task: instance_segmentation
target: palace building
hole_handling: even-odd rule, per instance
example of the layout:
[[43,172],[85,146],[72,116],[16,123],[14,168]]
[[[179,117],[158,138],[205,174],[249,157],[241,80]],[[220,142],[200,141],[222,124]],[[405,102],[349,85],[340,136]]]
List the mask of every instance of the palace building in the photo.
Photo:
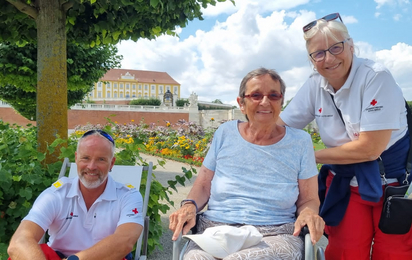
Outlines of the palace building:
[[133,99],[137,99],[144,98],[144,99],[155,98],[160,99],[163,103],[163,98],[165,93],[173,95],[173,99],[174,101],[180,98],[180,84],[176,81],[166,72],[146,71],[140,70],[118,69],[111,69],[94,85],[94,89],[88,94],[88,99],[97,103],[114,101],[129,101]]

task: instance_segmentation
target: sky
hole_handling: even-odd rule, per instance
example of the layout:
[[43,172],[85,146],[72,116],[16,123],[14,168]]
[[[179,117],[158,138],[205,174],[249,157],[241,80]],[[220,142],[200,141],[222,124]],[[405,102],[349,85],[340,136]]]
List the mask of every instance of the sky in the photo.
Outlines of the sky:
[[236,100],[241,80],[249,72],[260,67],[275,69],[285,81],[286,85],[285,101],[290,100],[314,70],[307,55],[302,27],[308,23],[331,13],[339,12],[355,44],[355,52],[358,57],[367,58],[383,64],[389,69],[402,90],[406,100],[412,101],[412,3],[408,0],[241,0],[237,0],[235,6],[228,1],[203,9],[204,20],[190,20],[185,28],[176,28],[179,37],[161,36],[154,40],[140,39],[136,42],[130,41],[123,41],[117,45],[119,52],[124,57],[120,66],[124,69],[146,70],[166,72],[181,85],[181,98],[188,98],[191,93],[196,93],[200,101],[213,101],[218,99],[227,104],[237,105]]

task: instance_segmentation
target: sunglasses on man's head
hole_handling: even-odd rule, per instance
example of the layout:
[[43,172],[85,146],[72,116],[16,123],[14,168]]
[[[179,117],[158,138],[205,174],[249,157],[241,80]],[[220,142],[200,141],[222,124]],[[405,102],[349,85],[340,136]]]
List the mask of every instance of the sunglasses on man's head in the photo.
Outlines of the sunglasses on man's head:
[[108,140],[114,145],[114,140],[109,134],[102,130],[90,130],[83,134],[84,135],[80,138],[83,138],[90,135],[94,133],[98,133],[102,136],[106,138]]
[[313,28],[317,23],[320,20],[324,20],[328,22],[339,18],[342,23],[344,23],[343,22],[339,13],[334,13],[327,15],[321,18],[316,20],[309,23],[303,27],[303,32],[306,32]]
[[245,98],[250,98],[255,101],[259,101],[263,99],[264,96],[267,96],[269,100],[274,101],[280,100],[282,98],[282,94],[275,93],[271,93],[266,95],[262,95],[264,94],[257,92],[252,93],[247,95],[244,95]]

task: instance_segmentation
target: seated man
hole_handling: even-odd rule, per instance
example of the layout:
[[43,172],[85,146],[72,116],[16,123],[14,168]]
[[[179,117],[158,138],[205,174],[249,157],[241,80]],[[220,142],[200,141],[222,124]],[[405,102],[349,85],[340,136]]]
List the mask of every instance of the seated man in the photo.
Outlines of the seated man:
[[[132,250],[143,229],[142,203],[142,195],[134,188],[129,188],[122,184],[116,183],[108,173],[114,165],[116,159],[114,155],[115,146],[114,141],[110,135],[100,130],[92,130],[87,132],[79,139],[75,159],[77,165],[78,177],[74,178],[62,178],[39,195],[29,213],[21,222],[10,242],[8,252],[10,258],[14,260],[27,259],[49,259],[90,260],[97,259],[120,260],[125,258]],[[37,244],[47,229],[50,236],[48,244]]]

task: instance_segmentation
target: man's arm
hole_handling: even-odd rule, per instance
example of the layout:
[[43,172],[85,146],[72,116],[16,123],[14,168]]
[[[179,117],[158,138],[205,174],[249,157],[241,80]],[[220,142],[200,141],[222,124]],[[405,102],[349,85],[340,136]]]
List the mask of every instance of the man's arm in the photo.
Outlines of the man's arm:
[[129,253],[133,250],[133,248],[142,232],[143,228],[140,224],[132,223],[126,223],[117,227],[113,234],[103,239],[97,243],[93,246],[85,250],[76,253],[80,260],[121,260]]
[[46,259],[38,243],[44,234],[44,230],[37,224],[31,221],[23,220],[12,237],[9,245],[8,250],[9,257],[13,260],[44,260]]

